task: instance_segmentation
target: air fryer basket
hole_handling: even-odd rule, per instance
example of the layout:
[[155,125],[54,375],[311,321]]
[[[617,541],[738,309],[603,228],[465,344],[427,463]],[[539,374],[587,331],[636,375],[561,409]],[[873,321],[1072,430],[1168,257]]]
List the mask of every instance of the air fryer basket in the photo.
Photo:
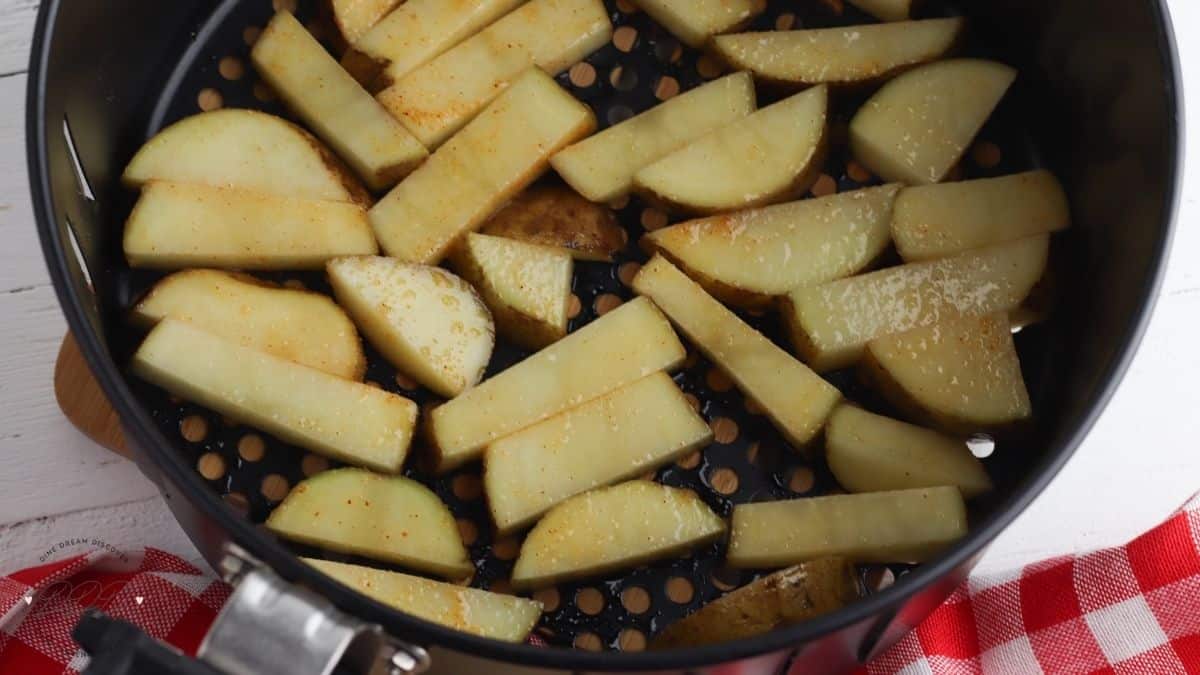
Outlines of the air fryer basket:
[[[297,562],[292,553],[348,558],[278,542],[256,527],[295,483],[331,464],[124,376],[123,367],[139,339],[122,315],[161,274],[130,271],[121,256],[119,232],[135,196],[116,184],[121,169],[140,143],[166,124],[208,108],[247,107],[287,115],[248,65],[248,46],[282,0],[176,1],[168,12],[156,3],[78,1],[43,4],[31,67],[29,121],[31,176],[46,256],[72,328],[126,425],[144,470],[156,481],[201,551],[215,561],[224,542],[235,541],[289,579],[302,581],[362,618],[380,623],[396,635],[479,656],[564,669],[661,669],[694,666],[771,653],[783,655],[807,642],[797,661],[835,670],[865,657],[919,621],[967,572],[981,550],[1048,482],[1092,423],[1114,387],[1143,327],[1164,260],[1176,190],[1179,131],[1176,73],[1165,11],[1157,4],[1089,1],[927,4],[926,14],[966,13],[972,26],[967,53],[1001,59],[1020,68],[1020,79],[960,168],[962,177],[983,177],[1047,165],[1062,177],[1070,193],[1076,227],[1055,240],[1054,261],[1059,303],[1052,321],[1023,331],[1017,339],[1037,415],[1035,427],[1022,436],[1000,438],[987,464],[999,489],[972,509],[972,535],[940,560],[913,570],[900,566],[863,568],[872,597],[834,615],[754,640],[681,652],[636,654],[649,636],[754,574],[722,569],[723,545],[621,575],[558,587],[537,596],[549,606],[537,632],[549,644],[620,653],[499,645],[405,617],[333,584]],[[663,483],[692,488],[724,516],[735,503],[816,495],[837,489],[824,464],[789,451],[781,437],[708,362],[694,353],[676,380],[714,427],[716,444],[656,473]],[[557,79],[595,110],[603,128],[721,73],[719,65],[673,38],[629,3],[608,1],[617,34],[611,43]],[[406,472],[431,486],[454,511],[477,566],[473,585],[503,591],[519,542],[492,537],[475,465],[439,478],[411,468]],[[635,199],[616,205],[631,241],[614,264],[578,263],[574,330],[632,296],[627,281],[645,257],[635,245],[643,231],[665,225],[665,216]],[[840,15],[823,2],[774,0],[753,29],[827,26],[868,21],[849,6]],[[814,192],[844,191],[879,182],[853,163],[838,143]],[[369,350],[368,380],[426,404],[434,401]],[[847,372],[832,379],[850,397],[878,410],[888,409]],[[329,292],[321,274],[272,274],[264,279]],[[842,129],[862,94],[837,95],[835,127]],[[502,370],[526,354],[499,348],[490,372]],[[770,315],[747,318],[773,338],[782,338]],[[302,1],[296,13],[320,31],[315,4]]]

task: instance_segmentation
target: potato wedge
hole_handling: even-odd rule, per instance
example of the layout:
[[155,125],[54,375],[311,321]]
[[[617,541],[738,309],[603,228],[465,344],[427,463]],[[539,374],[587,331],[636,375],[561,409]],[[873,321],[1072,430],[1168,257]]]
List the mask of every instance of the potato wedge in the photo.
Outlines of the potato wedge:
[[974,59],[953,59],[928,64],[909,71],[888,82],[860,108],[850,124],[850,144],[853,155],[866,167],[885,180],[917,185],[941,182],[961,157],[1015,79],[1016,71],[1001,63]]
[[918,261],[954,255],[970,249],[1065,229],[1071,224],[1066,194],[1058,180],[1050,171],[1038,170],[1008,176],[909,188],[903,191],[896,202],[892,231],[897,249],[905,261]]
[[727,561],[734,568],[781,567],[828,556],[841,556],[855,562],[914,563],[929,560],[967,534],[967,513],[962,495],[956,487],[944,487],[821,497],[738,505],[734,507]]
[[624,121],[567,148],[552,157],[551,165],[571,187],[591,201],[599,203],[610,202],[626,195],[633,187],[635,174],[641,169],[692,141],[750,114],[756,107],[752,76],[748,73],[736,73],[705,84],[668,100],[628,120]]
[[709,425],[695,412],[669,375],[659,372],[492,443],[486,451],[484,481],[491,513],[500,532],[507,533],[530,524],[555,505],[587,490],[630,479],[678,459],[713,440]]
[[353,44],[366,35],[369,31],[398,6],[406,0],[328,0],[334,25],[342,42],[349,44]]
[[272,512],[265,524],[270,531],[286,539],[338,552],[353,554],[456,580],[469,576],[474,570],[461,539],[454,517],[434,492],[416,481],[400,476],[383,476],[360,469],[347,468],[324,472],[300,482]]
[[608,42],[612,34],[612,25],[601,0],[532,0],[482,31],[407,75],[378,95],[379,101],[429,148],[436,148],[469,122],[528,69],[536,67],[551,75],[558,74]]
[[876,385],[889,400],[918,419],[925,420],[941,428],[960,433],[973,433],[981,429],[1001,427],[1029,418],[1032,411],[1006,312],[991,315],[950,319],[905,333],[880,338],[869,343],[863,370],[865,378]]
[[399,611],[460,631],[484,637],[515,643],[524,641],[542,615],[542,605],[536,601],[427,579],[410,575],[331,561],[304,559],[307,563],[338,582]]
[[883,21],[895,22],[907,20],[911,15],[914,0],[846,0],[851,4]]
[[841,396],[839,391],[727,309],[661,256],[656,256],[634,277],[633,286],[636,292],[651,299],[705,355],[727,373],[745,395],[755,400],[774,424],[790,442],[799,448],[806,446],[819,432]]
[[827,83],[831,85],[854,85],[880,82],[914,66],[941,58],[956,44],[966,23],[960,17],[807,30],[744,33],[718,36],[713,40],[712,50],[735,70],[750,70],[758,81],[789,87],[796,87]]
[[361,381],[366,369],[366,359],[355,327],[343,310],[329,298],[321,294],[272,286],[251,277],[212,270],[197,269],[175,273],[158,282],[132,310],[133,321],[148,329],[164,318],[178,319],[244,346],[261,351],[347,379]]
[[759,579],[720,597],[690,615],[667,626],[651,643],[652,649],[670,649],[716,644],[761,635],[782,627],[796,624],[838,610],[862,596],[856,568],[843,558],[821,558],[788,568]]
[[436,264],[462,235],[481,226],[499,207],[534,181],[547,167],[547,161],[554,152],[593,131],[596,121],[590,109],[575,99],[538,68],[528,70],[478,117],[370,210],[370,220],[386,253],[409,262]]
[[619,224],[613,211],[606,206],[593,203],[568,188],[556,186],[533,186],[520,194],[494,215],[481,229],[481,233],[536,244],[566,249],[576,260],[604,262],[612,262],[614,254],[622,250],[628,242],[628,234]]
[[665,558],[673,557],[716,540],[726,531],[725,522],[692,491],[645,481],[632,481],[578,495],[552,509],[526,537],[513,572],[512,583],[517,589],[537,588],[563,581],[595,576]]
[[266,27],[252,49],[251,59],[260,75],[301,118],[339,153],[372,190],[385,190],[408,174],[429,156],[425,147],[356,82],[290,12],[280,10]]
[[673,369],[683,362],[686,352],[666,319],[649,301],[643,299],[628,302],[561,340],[433,410],[425,426],[437,454],[436,469],[446,471],[480,456],[485,446],[496,440],[659,371]]
[[762,109],[696,140],[639,171],[635,176],[635,192],[671,210],[697,214],[709,214],[761,206],[802,196],[818,178],[826,152],[828,95],[826,87],[818,86]]
[[169,318],[160,321],[136,352],[130,365],[133,373],[179,397],[204,406],[233,419],[258,428],[287,442],[339,460],[385,472],[398,472],[405,462],[417,416],[417,406],[406,398],[360,383],[346,380],[219,337],[190,324]]
[[681,41],[694,48],[701,48],[711,36],[739,29],[747,24],[766,9],[766,0],[635,0],[634,3]]
[[963,439],[950,437],[933,431],[875,414],[850,405],[841,405],[831,416],[825,431],[826,455],[828,465],[841,486],[850,492],[877,492],[943,486],[957,486],[968,499],[990,491],[993,486],[982,463],[971,453]]
[[889,244],[892,206],[900,186],[893,184],[686,222],[651,232],[641,242],[648,251],[661,253],[686,272],[711,294],[727,304],[747,308],[766,308],[779,297],[800,286],[825,282],[860,272],[880,256]]
[[409,0],[384,18],[353,44],[343,56],[340,64],[359,82],[374,92],[389,87],[413,70],[478,32],[526,0]]
[[199,184],[156,182],[146,184],[126,224],[123,242],[125,256],[132,267],[162,269],[208,267],[262,270],[297,270],[320,269],[331,257],[374,254],[378,249],[364,209],[353,203],[299,199],[234,188],[220,188]]
[[342,162],[318,140],[300,127],[280,118],[253,110],[225,109],[195,115],[169,126],[145,143],[125,169],[121,179],[127,187],[139,188],[152,181],[204,184],[215,187],[230,187],[294,198],[352,202],[368,206],[370,197],[359,181]]
[[847,367],[859,360],[867,343],[875,338],[928,326],[949,318],[1010,310],[1019,306],[1045,272],[1048,254],[1048,234],[1023,239],[967,252],[951,258],[904,265],[820,285],[797,288],[788,295],[784,314],[797,349],[807,363],[820,372]]
[[476,291],[463,280],[440,268],[407,264],[394,259],[381,257],[351,257],[332,260],[327,265],[328,276],[338,301],[362,329],[368,340],[394,366],[440,396],[451,398],[481,381],[495,344],[495,329],[491,315]]
[[451,255],[451,262],[455,269],[480,292],[485,303],[491,311],[500,335],[522,347],[533,350],[540,349],[564,337],[568,326],[568,308],[573,278],[573,260],[569,253],[559,249],[474,233],[469,233]]

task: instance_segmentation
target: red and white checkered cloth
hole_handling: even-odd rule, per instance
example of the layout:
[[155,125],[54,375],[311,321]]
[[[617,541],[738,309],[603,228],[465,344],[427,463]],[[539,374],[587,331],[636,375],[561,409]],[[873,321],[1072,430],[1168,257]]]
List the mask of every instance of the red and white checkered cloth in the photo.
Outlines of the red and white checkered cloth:
[[[890,675],[1003,673],[1200,675],[1200,499],[1199,495],[1166,522],[1123,547],[1033,564],[1011,574],[974,577],[911,633],[864,668],[865,675]],[[162,551],[147,549],[140,554],[119,556],[107,551],[75,557],[0,578],[0,674],[43,675],[81,672],[87,660],[68,635],[87,606],[99,607],[112,616],[135,623],[151,634],[192,654],[230,591],[226,585],[210,578],[190,564]],[[746,665],[742,675],[772,675]]]

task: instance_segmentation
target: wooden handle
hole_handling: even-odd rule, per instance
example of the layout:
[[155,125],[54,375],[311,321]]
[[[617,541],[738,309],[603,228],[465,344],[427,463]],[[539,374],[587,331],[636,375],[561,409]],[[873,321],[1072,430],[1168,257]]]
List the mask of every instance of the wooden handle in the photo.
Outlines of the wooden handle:
[[72,335],[68,333],[64,339],[55,365],[54,384],[55,394],[59,406],[69,421],[90,439],[104,447],[125,457],[132,457],[126,444],[118,416],[99,385]]

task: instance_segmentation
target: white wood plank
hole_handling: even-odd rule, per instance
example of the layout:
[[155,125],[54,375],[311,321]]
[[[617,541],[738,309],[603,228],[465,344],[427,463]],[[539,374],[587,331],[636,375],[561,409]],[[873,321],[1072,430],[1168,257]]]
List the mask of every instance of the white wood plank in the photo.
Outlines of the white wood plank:
[[0,292],[49,285],[49,278],[45,268],[31,209],[25,157],[24,132],[24,102],[26,75],[17,75],[0,78],[0,239],[4,244],[0,249]]
[[25,71],[28,63],[30,43],[39,0],[0,0],[0,76]]

